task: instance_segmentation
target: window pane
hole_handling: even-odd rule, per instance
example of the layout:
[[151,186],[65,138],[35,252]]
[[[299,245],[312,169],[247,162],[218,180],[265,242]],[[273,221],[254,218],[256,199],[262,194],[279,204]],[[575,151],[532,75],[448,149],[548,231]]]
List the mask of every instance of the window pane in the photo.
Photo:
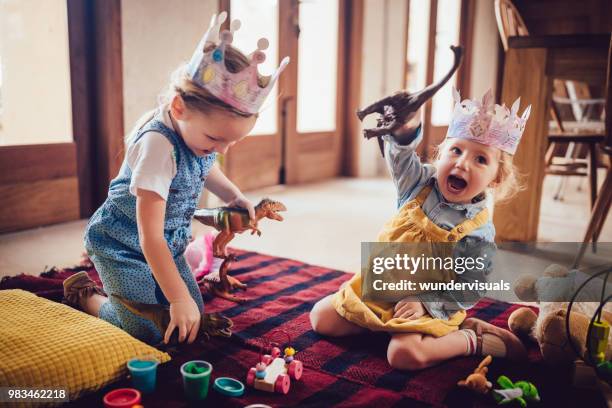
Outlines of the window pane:
[[[435,47],[434,81],[443,77],[452,66],[454,59],[454,53],[449,49],[450,45],[458,45],[459,41],[459,33],[461,1],[453,0],[438,0]],[[432,101],[432,115],[431,120],[433,126],[447,126],[450,120],[453,108],[452,90],[452,86],[456,84],[456,73],[435,96]]]
[[[247,55],[257,49],[257,39],[264,37],[269,40],[269,48],[265,50],[266,58],[265,62],[257,67],[261,75],[271,75],[278,66],[278,0],[232,0],[230,6],[230,15],[232,19],[239,19],[243,24],[234,37],[233,44]],[[250,135],[273,134],[277,132],[277,106],[278,84],[276,84],[265,101],[255,126]]]
[[72,141],[72,115],[66,0],[9,0],[0,1],[0,145],[14,145],[68,142]]
[[429,17],[430,15],[430,0],[421,0],[419,1],[410,1],[408,29],[407,60],[406,87],[409,92],[414,92],[423,89],[426,85],[427,60],[428,50]]
[[337,54],[338,50],[338,0],[309,0],[300,2],[299,19],[300,30],[298,56],[299,61],[298,70],[297,129],[300,133],[324,131],[333,131],[336,127]]

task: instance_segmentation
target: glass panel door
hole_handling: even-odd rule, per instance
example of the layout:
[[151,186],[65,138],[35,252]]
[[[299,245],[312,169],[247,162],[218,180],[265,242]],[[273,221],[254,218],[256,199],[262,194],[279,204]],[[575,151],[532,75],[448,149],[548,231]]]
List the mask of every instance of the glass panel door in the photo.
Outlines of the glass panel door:
[[77,150],[76,135],[73,131],[73,111],[71,81],[71,42],[69,38],[68,7],[67,0],[0,0],[0,196],[2,200],[0,207],[0,232],[14,231],[78,219],[80,214],[81,197],[79,191],[79,173],[77,169]]
[[0,146],[72,142],[72,116],[67,8],[66,0],[24,0],[22,1],[0,1]]
[[297,129],[299,133],[332,131],[336,130],[336,113],[338,37],[338,0],[310,0],[300,2],[299,16],[298,65],[297,122]]
[[[279,184],[282,163],[281,110],[279,96],[283,77],[281,76],[261,108],[255,127],[250,135],[232,147],[222,161],[222,167],[226,175],[242,190],[246,190]],[[281,32],[280,23],[282,19],[280,15],[284,1],[272,0],[232,0],[220,2],[222,11],[228,11],[230,20],[239,19],[242,24],[233,39],[233,44],[247,56],[257,49],[257,43],[260,38],[266,38],[270,46],[264,51],[266,58],[263,64],[258,64],[259,74],[264,75],[272,75],[279,65],[279,56],[285,56],[279,52],[282,39],[286,34]]]
[[[258,38],[264,37],[269,40],[269,48],[265,50],[266,60],[257,67],[262,75],[271,75],[278,66],[278,40],[279,36],[278,17],[278,0],[232,0],[230,4],[230,19],[239,19],[243,24],[234,39],[233,44],[247,54],[255,50]],[[268,135],[276,133],[278,119],[277,115],[278,83],[277,83],[265,102],[255,127],[250,135]]]
[[[454,57],[453,53],[449,49],[450,45],[455,45],[459,44],[461,9],[461,1],[453,0],[438,0],[435,42],[434,73],[434,80],[443,77],[453,65]],[[457,78],[457,71],[452,78],[437,92],[432,101],[432,107],[431,122],[432,126],[448,126],[453,108],[452,86],[456,86]],[[463,93],[467,95],[465,89]]]
[[406,69],[406,87],[409,92],[415,92],[423,89],[426,85],[428,47],[429,39],[428,35],[429,31],[429,26],[430,0],[422,0],[420,1],[410,1],[409,5],[408,26],[407,56]]

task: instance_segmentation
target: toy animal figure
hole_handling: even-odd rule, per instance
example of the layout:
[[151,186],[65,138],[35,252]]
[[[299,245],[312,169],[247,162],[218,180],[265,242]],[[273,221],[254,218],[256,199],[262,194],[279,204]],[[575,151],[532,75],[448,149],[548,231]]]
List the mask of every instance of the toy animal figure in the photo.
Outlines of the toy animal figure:
[[[116,299],[131,312],[138,316],[152,321],[161,333],[165,333],[170,321],[170,316],[169,307],[158,304],[146,304],[132,301],[115,294],[111,294]],[[202,313],[200,325],[198,334],[198,338],[204,341],[208,340],[211,336],[230,337],[233,323],[229,318],[218,313]],[[171,336],[167,347],[171,347],[180,344],[178,341],[178,330],[175,330]]]
[[521,407],[525,408],[528,402],[539,402],[540,399],[538,391],[534,384],[526,381],[518,381],[514,383],[506,376],[503,375],[498,378],[497,383],[503,388],[493,390],[493,396],[499,404],[506,404],[514,401],[518,402]]
[[381,137],[391,133],[400,128],[416,114],[421,106],[434,96],[434,95],[452,76],[459,66],[462,58],[462,47],[450,46],[454,54],[454,63],[451,69],[446,76],[436,83],[430,85],[418,92],[412,93],[401,91],[377,101],[356,113],[360,121],[370,114],[375,113],[382,115],[378,120],[377,127],[373,129],[364,129],[364,136],[368,139],[378,137],[379,145],[384,157],[383,143]]
[[218,258],[224,258],[218,274],[207,274],[203,279],[212,293],[220,297],[236,302],[241,302],[245,300],[230,293],[234,289],[246,290],[246,286],[237,279],[228,275],[229,266],[231,262],[235,260],[235,256],[227,253],[227,245],[234,237],[236,233],[240,233],[250,230],[252,235],[256,233],[261,237],[261,232],[258,228],[258,221],[264,218],[283,221],[283,217],[278,212],[287,210],[283,203],[265,198],[255,206],[255,220],[250,220],[247,209],[234,207],[221,207],[209,209],[197,209],[193,217],[205,225],[213,227],[219,231],[213,242],[213,255]]
[[492,362],[492,358],[489,354],[468,377],[464,380],[459,381],[457,385],[468,388],[478,393],[482,394],[486,394],[492,387],[492,383],[486,379],[486,375],[488,371],[488,365]]

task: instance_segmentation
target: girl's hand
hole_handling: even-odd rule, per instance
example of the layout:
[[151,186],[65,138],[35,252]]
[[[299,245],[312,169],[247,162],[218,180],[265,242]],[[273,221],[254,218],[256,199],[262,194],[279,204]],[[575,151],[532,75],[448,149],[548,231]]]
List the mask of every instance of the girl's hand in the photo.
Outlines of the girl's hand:
[[410,112],[404,119],[403,117],[404,122],[397,128],[392,132],[393,137],[395,138],[400,145],[404,144],[408,144],[414,137],[417,130],[421,124],[421,120],[422,114],[420,109],[415,112]]
[[412,297],[408,297],[403,299],[396,304],[394,308],[395,312],[393,316],[395,318],[401,318],[411,320],[415,320],[425,315],[426,311],[424,307],[421,302]]
[[254,206],[251,201],[247,199],[244,195],[240,194],[228,203],[228,206],[232,207],[238,207],[243,208],[248,210],[250,219],[255,221],[255,211]]
[[170,317],[171,319],[166,331],[164,338],[164,343],[167,345],[173,332],[177,327],[179,330],[178,342],[182,343],[188,335],[188,343],[191,344],[195,340],[199,330],[201,315],[198,306],[192,298],[179,301],[171,302],[170,307]]

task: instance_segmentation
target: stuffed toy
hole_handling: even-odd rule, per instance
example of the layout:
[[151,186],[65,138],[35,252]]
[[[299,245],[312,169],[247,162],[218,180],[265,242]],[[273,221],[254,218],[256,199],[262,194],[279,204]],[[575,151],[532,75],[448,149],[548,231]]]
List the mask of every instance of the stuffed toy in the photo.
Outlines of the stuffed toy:
[[492,383],[487,380],[486,376],[488,372],[488,365],[492,362],[492,358],[489,354],[468,377],[464,380],[459,381],[457,385],[470,389],[480,394],[487,394],[492,387]]
[[[529,275],[520,276],[514,286],[514,290],[519,299],[529,302],[539,302],[539,314],[535,313],[531,308],[523,307],[516,310],[509,316],[508,323],[510,330],[520,337],[529,337],[537,341],[545,361],[552,364],[572,363],[577,357],[567,339],[566,332],[566,319],[569,302],[575,290],[579,287],[581,278],[576,271],[570,271],[562,266],[554,264],[545,269],[544,276],[539,278]],[[594,302],[575,302],[572,307],[570,322],[571,341],[576,345],[584,359],[586,351],[586,340],[589,323],[600,303]],[[604,310],[601,317],[609,323],[612,323],[612,313],[608,310]],[[608,360],[612,354],[610,339],[609,338],[606,354]],[[597,281],[592,281],[594,286],[590,289],[594,291],[601,291],[601,287],[597,288]],[[596,294],[588,294],[587,299],[598,299]]]

